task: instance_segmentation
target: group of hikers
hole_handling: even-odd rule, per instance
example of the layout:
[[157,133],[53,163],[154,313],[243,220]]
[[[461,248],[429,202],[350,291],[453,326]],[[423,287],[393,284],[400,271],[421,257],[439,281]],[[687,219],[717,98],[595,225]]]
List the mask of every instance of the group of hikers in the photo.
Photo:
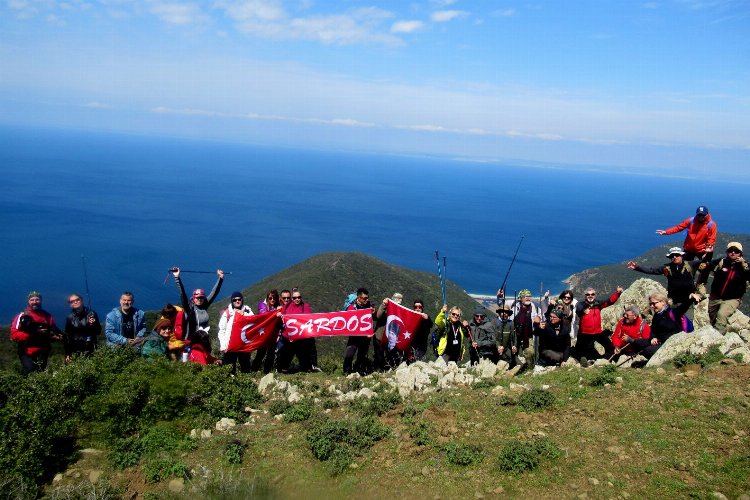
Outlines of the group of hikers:
[[[615,303],[624,290],[619,286],[609,297],[598,299],[595,289],[586,289],[583,298],[577,301],[572,290],[565,290],[552,300],[548,292],[535,304],[528,288],[509,299],[502,288],[497,292],[497,319],[489,319],[486,308],[478,304],[469,320],[458,306],[443,305],[433,322],[422,300],[414,300],[410,307],[422,317],[407,349],[402,351],[388,342],[385,332],[388,301],[401,305],[404,296],[399,292],[373,306],[367,288],[359,288],[345,304],[347,310],[372,309],[373,336],[349,336],[344,354],[343,369],[344,373],[381,371],[428,358],[431,349],[447,363],[467,360],[474,365],[482,359],[507,362],[510,368],[559,365],[573,358],[585,366],[598,358],[641,355],[647,360],[673,335],[693,328],[686,314],[691,306],[707,298],[710,323],[724,334],[730,316],[737,310],[750,280],[750,271],[740,242],[729,242],[724,257],[712,259],[717,231],[705,205],[697,207],[696,215],[669,229],[655,231],[665,235],[687,230],[684,246],[670,248],[666,264],[648,269],[631,260],[627,265],[630,270],[667,277],[667,294],[655,291],[647,298],[652,314],[650,324],[638,306],[627,304],[613,332],[602,330],[601,310]],[[106,315],[104,331],[108,347],[130,346],[146,357],[163,356],[176,361],[231,365],[231,373],[257,371],[287,373],[291,371],[319,371],[315,338],[291,341],[284,335],[251,353],[228,350],[234,318],[255,314],[240,292],[232,292],[229,305],[220,312],[217,335],[220,357],[212,356],[209,308],[221,290],[225,273],[217,269],[217,281],[208,295],[200,287],[187,297],[179,267],[171,270],[180,295],[180,305],[166,304],[152,328],[147,328],[144,312],[135,307],[133,293],[123,291],[118,306]],[[84,304],[81,294],[71,294],[68,299],[70,310],[63,329],[57,327],[52,316],[42,308],[42,295],[34,290],[27,295],[27,308],[15,317],[11,326],[11,340],[17,343],[23,375],[46,369],[52,341],[62,341],[66,360],[95,351],[102,328],[97,314]],[[258,314],[276,310],[279,315],[312,313],[298,288],[269,291],[256,307]],[[711,274],[713,279],[709,292],[705,286]],[[370,343],[374,352],[372,361],[368,356]]]

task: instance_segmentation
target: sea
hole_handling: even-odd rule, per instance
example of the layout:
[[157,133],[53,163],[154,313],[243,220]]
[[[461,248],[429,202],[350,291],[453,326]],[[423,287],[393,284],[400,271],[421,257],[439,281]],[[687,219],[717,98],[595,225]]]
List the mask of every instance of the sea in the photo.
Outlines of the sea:
[[[660,176],[654,171],[588,166],[541,164],[512,161],[477,161],[464,158],[316,150],[229,143],[88,131],[9,127],[0,127],[0,161],[3,183],[0,199],[0,298],[0,324],[7,324],[24,307],[29,290],[41,291],[45,307],[62,322],[70,292],[82,293],[102,316],[117,305],[121,291],[133,291],[137,307],[153,310],[178,299],[176,287],[167,274],[169,267],[211,272],[219,268],[229,272],[220,296],[226,296],[284,268],[322,252],[353,251],[368,253],[390,263],[436,274],[435,250],[446,262],[445,276],[472,294],[494,294],[507,274],[516,249],[518,253],[508,276],[507,290],[563,290],[565,277],[586,268],[630,259],[670,239],[656,235],[655,230],[671,226],[693,214],[697,205],[707,204],[721,231],[745,233],[750,214],[750,204],[745,203],[747,186],[719,180]],[[185,275],[186,288],[212,288],[216,275],[195,273]],[[352,289],[368,283],[351,283]]]

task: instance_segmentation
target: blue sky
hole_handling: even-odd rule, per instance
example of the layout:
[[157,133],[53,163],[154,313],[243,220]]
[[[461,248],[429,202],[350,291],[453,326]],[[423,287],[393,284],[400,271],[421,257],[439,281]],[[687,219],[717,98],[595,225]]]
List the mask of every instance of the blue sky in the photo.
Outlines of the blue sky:
[[691,175],[727,174],[750,176],[750,124],[750,2],[724,0],[619,1],[359,1],[269,0],[188,2],[153,0],[8,0],[0,4],[0,124],[97,129],[287,146],[444,155],[469,158],[648,167],[651,171]]

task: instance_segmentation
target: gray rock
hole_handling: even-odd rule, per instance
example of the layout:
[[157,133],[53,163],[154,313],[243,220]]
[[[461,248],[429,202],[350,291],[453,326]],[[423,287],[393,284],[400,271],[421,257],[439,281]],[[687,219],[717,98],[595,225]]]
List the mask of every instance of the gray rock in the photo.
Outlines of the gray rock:
[[235,420],[230,418],[225,417],[218,421],[215,425],[216,430],[220,432],[224,432],[236,426],[237,425]]
[[276,384],[276,381],[273,373],[269,373],[263,377],[262,377],[258,385],[258,389],[261,394],[265,394],[268,393],[271,387]]
[[212,431],[209,429],[204,429],[200,431],[200,438],[205,440],[211,438],[212,434]]
[[693,332],[676,334],[669,338],[648,362],[647,366],[660,366],[671,361],[677,356],[684,353],[690,353],[698,355],[705,354],[711,346],[717,345],[721,352],[726,355],[740,354],[745,362],[750,362],[750,351],[742,339],[735,333],[729,333],[725,336],[710,326],[706,326]]
[[96,484],[99,480],[101,477],[103,472],[100,470],[91,470],[88,475],[89,482],[93,483],[91,484]]
[[482,358],[476,367],[475,371],[478,377],[482,379],[486,379],[493,378],[496,374],[498,370],[497,365],[490,360],[485,358]]
[[62,473],[56,473],[52,481],[54,485],[55,484],[60,482],[63,480],[64,476]]
[[[639,278],[632,283],[621,295],[617,302],[601,311],[602,324],[602,328],[606,330],[614,331],[616,325],[622,315],[626,306],[635,305],[643,311],[649,311],[648,302],[648,295],[655,291],[661,291],[666,293],[666,289],[660,283],[648,278]],[[608,298],[615,289],[610,290],[597,290],[598,298],[601,300]]]

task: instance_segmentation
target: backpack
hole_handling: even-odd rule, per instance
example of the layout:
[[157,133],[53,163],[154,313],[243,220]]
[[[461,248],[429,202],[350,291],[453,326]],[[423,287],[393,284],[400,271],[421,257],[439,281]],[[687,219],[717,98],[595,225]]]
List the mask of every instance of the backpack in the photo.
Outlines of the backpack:
[[432,347],[434,353],[437,357],[438,353],[439,337],[437,328],[431,333],[430,338],[430,344]]
[[[692,321],[685,315],[681,315],[681,325],[682,331],[689,333],[694,331],[694,325]],[[673,311],[670,309],[668,314],[672,321],[676,323],[676,320]]]
[[[688,231],[691,229],[695,218],[695,216],[693,216],[690,220]],[[709,230],[712,228],[713,224],[713,220],[712,220],[708,222],[707,229]]]

